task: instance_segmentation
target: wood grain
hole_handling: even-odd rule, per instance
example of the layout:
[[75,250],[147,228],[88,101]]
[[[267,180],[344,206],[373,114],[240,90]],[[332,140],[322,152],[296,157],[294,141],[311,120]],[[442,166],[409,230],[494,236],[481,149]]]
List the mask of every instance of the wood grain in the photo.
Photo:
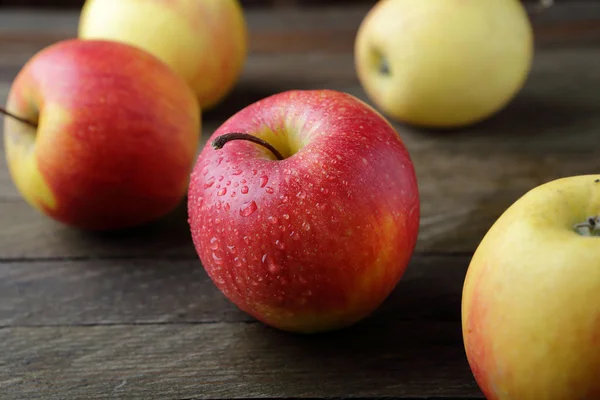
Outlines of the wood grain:
[[[483,398],[475,383],[464,354],[460,322],[460,304],[463,280],[472,252],[495,219],[516,199],[536,185],[564,176],[599,172],[600,162],[595,151],[600,124],[600,4],[596,1],[563,1],[542,14],[533,15],[535,4],[528,4],[537,37],[534,67],[525,87],[506,109],[479,125],[452,132],[437,132],[393,123],[412,155],[419,181],[422,215],[417,252],[395,291],[371,317],[348,330],[313,336],[291,335],[268,328],[236,308],[212,284],[196,256],[188,229],[185,201],[174,213],[155,223],[125,231],[100,234],[83,232],[56,223],[25,204],[12,184],[0,144],[0,149],[0,244],[0,399],[149,399],[347,397],[421,399]],[[203,115],[203,142],[223,122],[241,108],[268,95],[290,89],[333,89],[348,92],[370,103],[355,76],[352,48],[357,28],[370,6],[331,6],[314,8],[282,8],[277,12],[248,8],[251,53],[241,79],[231,94],[218,108]],[[4,103],[12,80],[27,60],[44,46],[76,35],[77,12],[31,12],[3,10],[0,14],[0,103]]]
[[483,398],[471,375],[462,347],[460,325],[454,322],[426,322],[418,323],[389,320],[385,323],[357,326],[346,331],[316,336],[298,336],[278,332],[259,324],[184,324],[178,325],[9,328],[0,330],[0,342],[7,351],[0,352],[0,387],[3,398],[14,400],[41,398],[45,400],[122,398],[129,399],[220,399],[264,397],[271,398],[392,397],[402,399]]
[[[254,321],[251,317],[239,310],[218,291],[206,274],[200,262],[196,260],[137,259],[133,260],[94,260],[0,263],[0,328],[14,326],[81,325],[192,323],[241,322]],[[381,323],[388,320],[406,320],[460,321],[460,300],[464,277],[470,260],[468,256],[415,255],[397,288],[370,319],[368,323]]]

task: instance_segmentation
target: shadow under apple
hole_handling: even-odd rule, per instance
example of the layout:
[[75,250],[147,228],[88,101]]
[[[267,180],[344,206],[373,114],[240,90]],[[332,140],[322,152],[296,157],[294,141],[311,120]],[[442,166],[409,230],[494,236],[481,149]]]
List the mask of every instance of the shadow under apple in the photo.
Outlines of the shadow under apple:
[[[250,348],[259,348],[263,357],[259,362],[262,373],[275,374],[281,382],[274,384],[274,390],[285,387],[288,394],[311,396],[324,391],[341,396],[348,395],[410,395],[412,390],[425,382],[439,381],[440,386],[451,387],[460,383],[460,392],[472,391],[475,395],[479,393],[464,356],[460,320],[460,295],[469,257],[463,257],[450,265],[443,264],[447,257],[416,255],[396,288],[381,307],[369,317],[350,327],[328,332],[308,335],[283,332],[260,323],[248,325],[239,345]],[[244,385],[254,386],[263,376],[246,375]],[[321,377],[318,382],[308,380],[315,376]],[[430,388],[430,394],[434,394],[435,388]]]
[[187,221],[187,202],[185,198],[171,213],[151,222],[133,227],[107,231],[88,231],[55,223],[51,233],[63,246],[72,247],[73,253],[67,249],[63,251],[64,255],[75,253],[74,257],[80,257],[84,251],[86,258],[104,257],[119,258],[130,258],[134,257],[151,258],[195,258],[196,256]]

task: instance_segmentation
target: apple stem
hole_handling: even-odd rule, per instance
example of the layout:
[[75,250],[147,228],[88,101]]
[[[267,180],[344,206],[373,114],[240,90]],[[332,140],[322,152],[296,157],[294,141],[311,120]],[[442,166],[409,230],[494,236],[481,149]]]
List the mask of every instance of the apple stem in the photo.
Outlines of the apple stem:
[[12,118],[18,121],[26,124],[29,125],[35,129],[38,129],[37,125],[33,122],[24,118],[17,116],[14,114],[8,111],[4,108],[0,106],[0,114],[4,114],[4,115]]
[[228,142],[234,140],[246,140],[263,146],[270,150],[274,154],[278,160],[283,160],[284,158],[278,150],[273,146],[264,140],[249,134],[245,133],[235,132],[224,134],[219,136],[212,141],[212,147],[215,149],[221,149]]
[[582,236],[600,236],[600,216],[592,216],[594,217],[589,217],[583,222],[574,225],[574,229]]

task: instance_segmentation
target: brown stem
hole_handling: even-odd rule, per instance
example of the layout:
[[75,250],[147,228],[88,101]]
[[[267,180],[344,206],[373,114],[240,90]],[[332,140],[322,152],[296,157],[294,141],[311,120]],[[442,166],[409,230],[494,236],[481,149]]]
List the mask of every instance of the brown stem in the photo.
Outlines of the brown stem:
[[600,216],[590,216],[584,221],[580,223],[574,224],[574,228],[576,232],[583,236],[600,236]]
[[263,146],[270,150],[274,154],[279,161],[285,159],[277,149],[267,142],[259,138],[249,134],[245,133],[235,132],[230,133],[224,134],[216,138],[212,142],[212,147],[215,149],[220,149],[228,142],[234,140],[246,140]]
[[26,124],[36,129],[38,128],[37,124],[31,121],[21,117],[17,116],[14,114],[8,111],[4,108],[0,106],[0,114],[4,114],[4,115],[12,118],[18,121]]

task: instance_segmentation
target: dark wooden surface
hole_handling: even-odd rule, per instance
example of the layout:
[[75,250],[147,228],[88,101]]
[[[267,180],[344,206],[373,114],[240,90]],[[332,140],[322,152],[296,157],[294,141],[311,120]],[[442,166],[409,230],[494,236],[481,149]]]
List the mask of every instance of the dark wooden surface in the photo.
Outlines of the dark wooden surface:
[[[537,44],[533,70],[525,88],[507,109],[484,123],[459,132],[441,134],[395,125],[412,153],[422,195],[422,220],[417,252],[396,291],[372,317],[345,331],[308,337],[282,333],[261,325],[234,307],[213,286],[197,260],[186,223],[185,204],[168,217],[149,226],[111,234],[85,233],[59,225],[34,211],[18,196],[7,171],[2,151],[0,175],[0,399],[148,399],[341,397],[458,399],[482,397],[472,377],[464,355],[460,326],[460,299],[463,279],[473,250],[494,220],[517,198],[536,185],[567,175],[598,173],[600,162],[596,149],[600,131],[600,2],[563,2],[534,19]],[[368,101],[354,74],[352,47],[355,31],[367,7],[336,7],[317,10],[247,11],[251,32],[251,52],[243,77],[232,94],[218,109],[204,115],[204,139],[229,116],[244,106],[272,93],[294,88],[332,88],[348,92]],[[0,12],[0,101],[4,104],[11,82],[23,63],[42,47],[75,34],[77,13],[4,12]]]

